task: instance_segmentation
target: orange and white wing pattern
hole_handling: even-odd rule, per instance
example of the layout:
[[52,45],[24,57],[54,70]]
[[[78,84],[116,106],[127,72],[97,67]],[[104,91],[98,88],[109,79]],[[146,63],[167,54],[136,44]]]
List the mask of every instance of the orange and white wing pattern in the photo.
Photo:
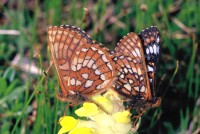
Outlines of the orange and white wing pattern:
[[98,44],[86,44],[79,49],[73,57],[73,60],[71,64],[72,71],[70,71],[70,85],[69,90],[71,91],[75,91],[80,93],[84,96],[88,96],[96,93],[104,91],[103,89],[106,89],[109,85],[110,87],[114,78],[114,63],[107,49]]
[[106,89],[113,80],[114,74],[114,63],[111,58],[108,50],[98,44],[93,42],[91,38],[83,31],[73,26],[63,25],[59,26],[49,27],[48,32],[49,45],[53,61],[56,68],[61,88],[61,92],[57,94],[58,99],[74,103],[79,103],[87,99],[88,96],[95,93],[104,91],[105,87]]
[[155,104],[158,103],[158,99],[154,96],[154,89],[152,89],[151,90],[149,77],[147,72],[149,71],[147,66],[146,63],[145,54],[146,54],[143,50],[143,45],[140,38],[137,34],[133,33],[129,33],[121,39],[114,51],[113,53],[114,57],[113,60],[115,61],[116,65],[117,76],[116,80],[114,84],[115,90],[122,95],[125,96],[129,103],[130,104],[128,104],[131,108],[140,110],[146,108],[150,107]]
[[115,82],[115,87],[116,91],[130,99],[142,99],[147,100],[151,98],[151,93],[149,89],[149,85],[145,61],[144,62],[144,57],[142,45],[140,39],[137,34],[133,33],[129,33],[119,42],[115,50],[115,57],[113,60],[115,61],[118,74],[117,75],[117,79]]

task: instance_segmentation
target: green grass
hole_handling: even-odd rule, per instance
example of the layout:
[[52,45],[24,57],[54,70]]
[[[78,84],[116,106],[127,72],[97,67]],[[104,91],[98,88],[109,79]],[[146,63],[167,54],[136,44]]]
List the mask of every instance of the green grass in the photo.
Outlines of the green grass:
[[[158,96],[162,96],[162,102],[159,108],[150,110],[143,116],[140,128],[138,133],[186,133],[187,131],[194,132],[200,127],[200,121],[195,119],[200,118],[200,104],[197,104],[197,100],[200,99],[200,54],[199,56],[200,14],[199,1],[177,1],[175,4],[173,0],[161,1],[157,0],[140,2],[141,1],[118,1],[112,2],[104,0],[104,1],[91,2],[85,1],[81,2],[76,0],[70,1],[62,1],[52,0],[36,1],[31,4],[30,1],[26,2],[20,0],[17,2],[13,1],[9,1],[5,3],[0,3],[0,30],[16,30],[20,32],[20,35],[9,35],[1,34],[0,39],[0,134],[17,133],[57,133],[59,129],[58,120],[63,114],[66,108],[67,104],[58,101],[55,96],[59,89],[55,68],[53,66],[48,74],[49,80],[43,75],[36,75],[22,69],[18,66],[25,63],[21,60],[15,67],[11,63],[15,56],[19,55],[26,58],[25,65],[29,65],[33,61],[37,67],[43,70],[48,68],[50,60],[50,56],[47,47],[47,31],[48,26],[65,24],[74,25],[83,29],[95,40],[102,43],[108,48],[113,49],[119,40],[130,31],[138,33],[143,29],[152,25],[156,25],[160,30],[162,42],[161,47],[161,54],[158,74],[158,83],[159,87],[156,91]],[[145,4],[147,8],[145,12],[140,9],[141,4]],[[69,109],[66,114],[73,114],[74,109]],[[83,8],[88,8],[89,15],[85,17],[86,13]],[[177,60],[179,64],[177,72],[173,75],[176,68]],[[187,27],[182,27],[182,24]]]

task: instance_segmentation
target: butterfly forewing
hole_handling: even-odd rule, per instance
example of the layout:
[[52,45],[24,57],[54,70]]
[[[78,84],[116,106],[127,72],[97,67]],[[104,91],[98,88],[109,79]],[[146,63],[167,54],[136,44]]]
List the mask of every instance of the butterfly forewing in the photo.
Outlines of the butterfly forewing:
[[61,25],[60,27],[54,26],[49,28],[48,31],[49,44],[52,58],[58,74],[59,81],[61,88],[61,93],[58,93],[58,98],[63,101],[74,102],[72,101],[78,102],[86,99],[85,97],[89,95],[93,94],[97,92],[103,91],[103,89],[107,88],[108,84],[113,80],[114,68],[113,62],[107,49],[103,48],[99,44],[95,44],[89,36],[83,31],[73,26]]
[[142,31],[139,35],[140,39],[141,37],[141,43],[142,41],[145,57],[145,59],[147,66],[148,75],[151,87],[151,89],[155,89],[155,75],[156,73],[159,60],[160,50],[160,35],[158,30],[157,27],[153,26],[151,27],[146,29]]
[[106,89],[111,82],[113,81],[114,73],[114,63],[111,58],[109,54],[107,49],[104,48],[97,44],[86,44],[79,49],[73,57],[73,60],[71,66],[72,67],[72,71],[70,71],[71,80],[70,81],[70,86],[69,90],[75,90],[79,92],[83,95],[86,96],[100,92],[105,91],[102,89]]

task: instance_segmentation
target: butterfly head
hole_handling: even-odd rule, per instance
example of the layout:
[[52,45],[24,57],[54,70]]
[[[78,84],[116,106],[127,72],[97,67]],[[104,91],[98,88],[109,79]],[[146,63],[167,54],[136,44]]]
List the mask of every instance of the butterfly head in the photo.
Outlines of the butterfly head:
[[87,100],[85,99],[87,98],[84,98],[81,94],[77,93],[73,92],[75,93],[71,93],[67,95],[69,96],[64,96],[61,90],[57,93],[57,97],[60,101],[65,102],[69,102],[73,105],[77,105],[82,103]]
[[127,103],[128,108],[135,110],[137,113],[141,113],[151,108],[159,107],[161,102],[161,98],[159,97],[157,98],[153,98],[150,100],[144,100],[141,98],[137,99],[135,98],[131,98],[129,102],[128,100]]

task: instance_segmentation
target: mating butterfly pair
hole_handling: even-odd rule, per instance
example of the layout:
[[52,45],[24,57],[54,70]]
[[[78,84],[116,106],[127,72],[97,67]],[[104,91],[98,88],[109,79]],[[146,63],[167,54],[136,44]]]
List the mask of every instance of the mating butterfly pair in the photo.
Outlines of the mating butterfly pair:
[[155,78],[159,56],[159,32],[157,28],[153,26],[144,30],[138,35],[134,33],[129,33],[119,42],[114,51],[111,52],[100,44],[95,42],[83,31],[73,26],[65,25],[49,27],[48,32],[48,36],[50,49],[52,58],[57,71],[61,90],[56,96],[62,101],[66,101],[77,104],[87,100],[92,95],[103,92],[110,87],[113,86],[115,90],[121,95],[125,97],[128,103],[128,106],[138,111],[142,111],[150,107],[158,106],[160,99],[156,97],[154,92]]

